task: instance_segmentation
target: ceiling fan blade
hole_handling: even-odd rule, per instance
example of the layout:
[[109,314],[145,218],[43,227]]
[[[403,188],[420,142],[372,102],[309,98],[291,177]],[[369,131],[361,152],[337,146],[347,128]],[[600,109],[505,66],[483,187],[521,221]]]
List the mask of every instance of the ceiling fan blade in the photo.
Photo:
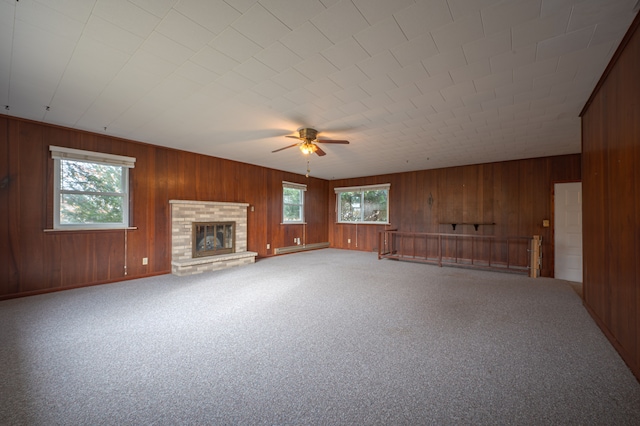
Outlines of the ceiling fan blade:
[[288,135],[284,136],[290,138],[300,139],[298,136]]
[[346,140],[316,140],[317,143],[327,143],[332,144],[330,143],[337,144],[349,144],[350,142]]
[[321,148],[316,145],[316,148],[315,153],[319,156],[325,156],[326,154]]
[[284,150],[285,149],[286,149],[297,146],[299,144],[297,143],[295,144],[294,144],[275,150],[271,152],[274,153]]

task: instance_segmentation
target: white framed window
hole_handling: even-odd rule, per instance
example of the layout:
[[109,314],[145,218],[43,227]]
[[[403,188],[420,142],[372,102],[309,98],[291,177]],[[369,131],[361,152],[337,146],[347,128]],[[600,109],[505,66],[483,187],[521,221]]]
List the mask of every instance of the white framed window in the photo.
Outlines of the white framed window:
[[390,184],[368,185],[367,186],[335,188],[337,200],[337,223],[343,223],[376,224],[389,224],[389,196]]
[[283,181],[283,224],[304,223],[305,219],[304,214],[304,197],[307,187],[307,185]]
[[53,146],[49,146],[54,163],[54,229],[87,229],[124,228],[128,227],[129,197],[129,169],[135,166],[136,158]]

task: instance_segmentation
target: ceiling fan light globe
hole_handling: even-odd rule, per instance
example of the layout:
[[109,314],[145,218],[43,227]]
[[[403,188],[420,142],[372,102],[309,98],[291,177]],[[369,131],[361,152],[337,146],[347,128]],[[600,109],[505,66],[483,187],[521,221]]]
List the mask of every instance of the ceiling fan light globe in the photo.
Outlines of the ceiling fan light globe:
[[317,146],[314,144],[310,142],[306,142],[300,145],[300,149],[303,154],[308,155],[313,153],[317,150]]

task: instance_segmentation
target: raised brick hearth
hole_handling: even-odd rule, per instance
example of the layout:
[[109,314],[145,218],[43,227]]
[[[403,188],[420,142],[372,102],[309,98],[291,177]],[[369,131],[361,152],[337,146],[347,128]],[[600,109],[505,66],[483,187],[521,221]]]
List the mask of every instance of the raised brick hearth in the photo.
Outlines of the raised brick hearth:
[[[247,203],[208,202],[202,201],[178,200],[170,200],[171,212],[172,240],[172,273],[177,276],[190,275],[253,263],[255,262],[256,252],[247,251]],[[235,222],[235,252],[221,255],[193,258],[192,246],[193,242],[192,222]]]

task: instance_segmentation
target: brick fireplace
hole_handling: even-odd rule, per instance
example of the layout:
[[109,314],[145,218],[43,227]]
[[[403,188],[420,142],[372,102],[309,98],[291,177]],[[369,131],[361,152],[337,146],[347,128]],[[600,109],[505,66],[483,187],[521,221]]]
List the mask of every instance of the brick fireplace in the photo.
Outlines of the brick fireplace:
[[[211,271],[253,263],[258,253],[247,251],[247,203],[236,203],[181,200],[170,200],[171,212],[171,231],[172,274],[181,276],[197,274],[207,271]],[[234,234],[234,241],[233,248],[225,253],[206,256],[193,256],[197,249],[197,234],[194,230],[194,225],[202,223],[233,224]]]

